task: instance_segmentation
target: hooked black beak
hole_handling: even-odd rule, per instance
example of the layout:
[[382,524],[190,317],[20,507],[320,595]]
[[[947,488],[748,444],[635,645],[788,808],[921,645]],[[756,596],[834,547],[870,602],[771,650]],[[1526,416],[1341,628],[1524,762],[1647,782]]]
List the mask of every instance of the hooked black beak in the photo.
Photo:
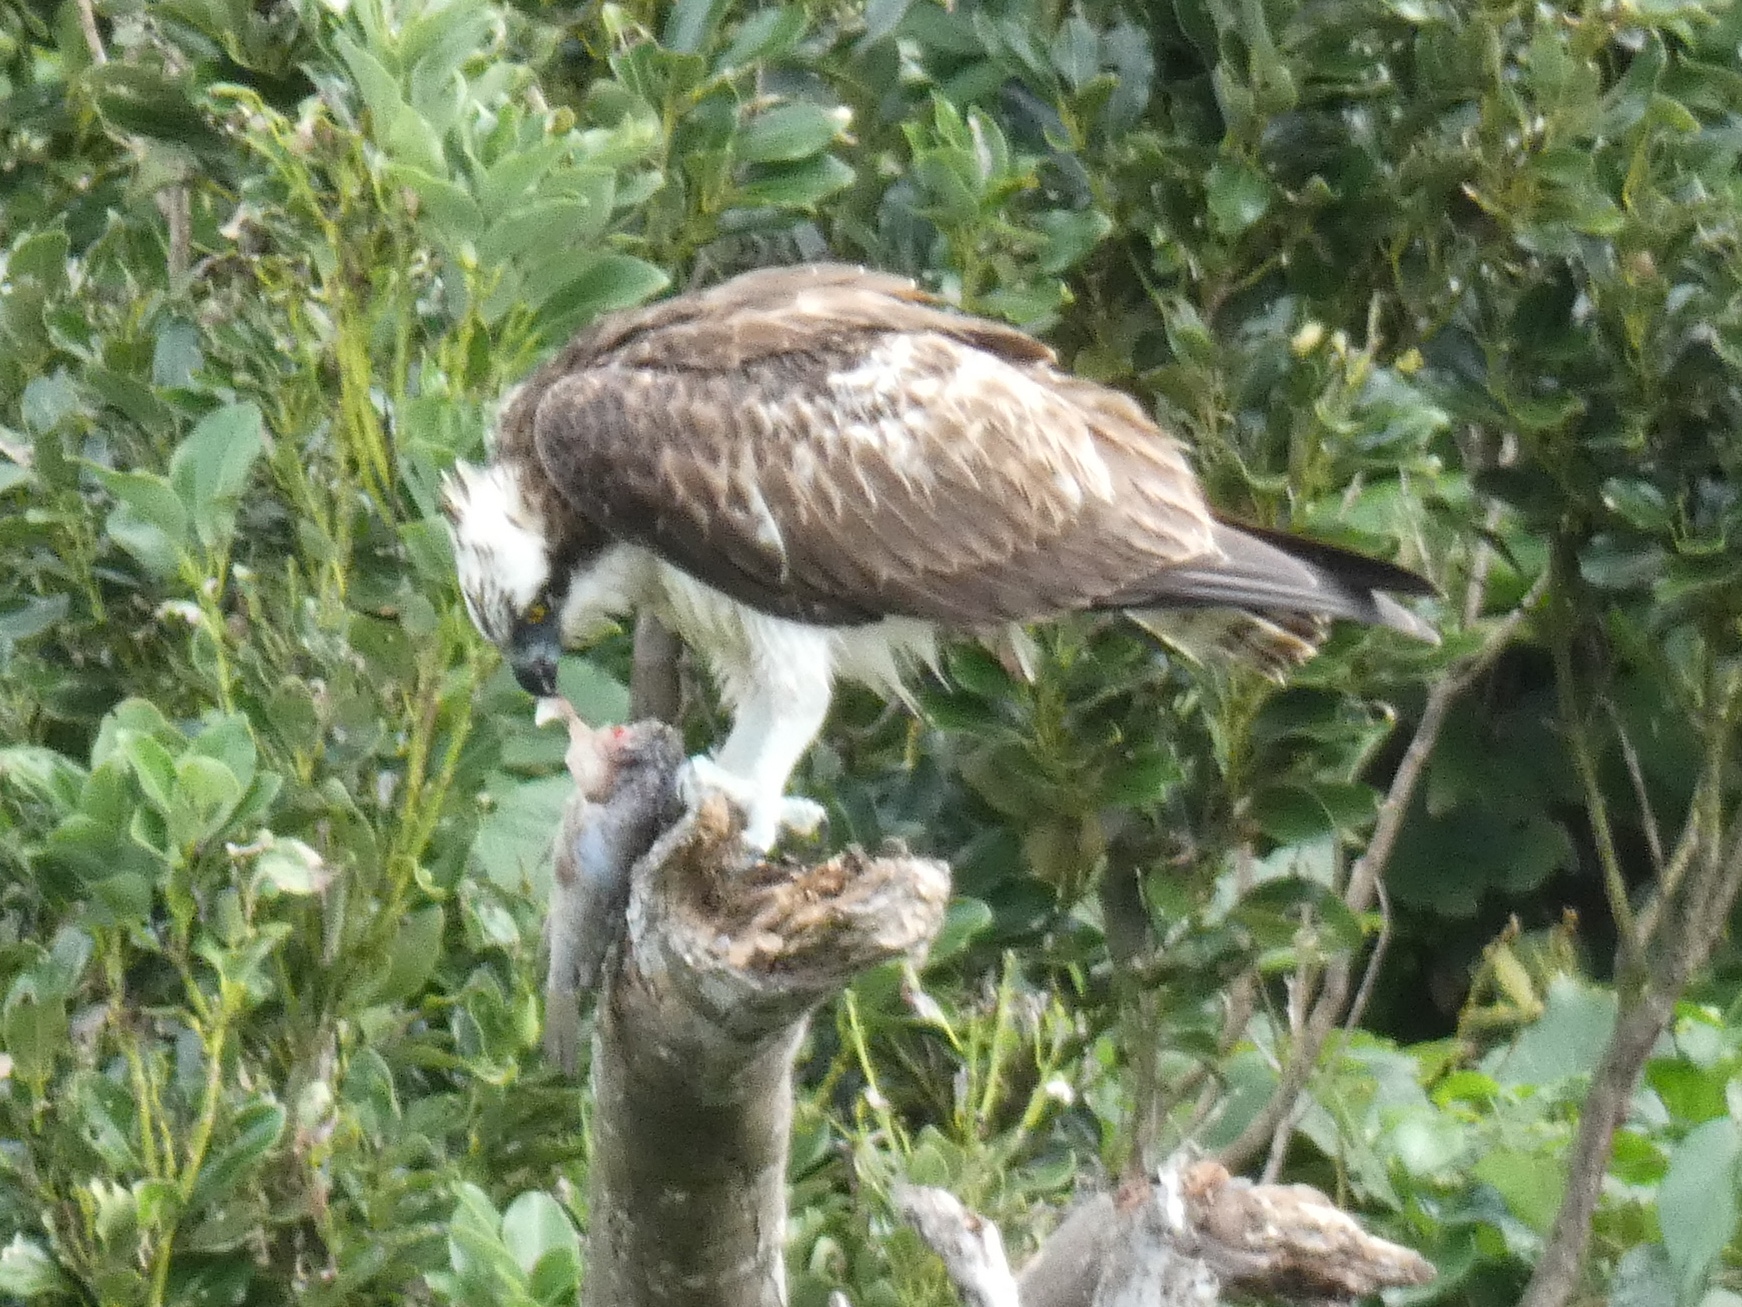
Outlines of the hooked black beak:
[[555,695],[557,691],[557,672],[561,649],[560,637],[555,622],[522,625],[515,633],[507,653],[511,669],[519,685],[534,697],[543,698]]

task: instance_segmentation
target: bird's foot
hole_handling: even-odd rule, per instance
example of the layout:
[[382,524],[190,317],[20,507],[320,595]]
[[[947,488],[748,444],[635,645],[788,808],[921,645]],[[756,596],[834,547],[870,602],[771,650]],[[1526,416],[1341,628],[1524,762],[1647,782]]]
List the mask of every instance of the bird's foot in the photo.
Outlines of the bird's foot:
[[678,776],[679,793],[688,809],[695,810],[711,792],[722,795],[744,815],[746,823],[742,835],[744,844],[758,853],[767,853],[784,833],[807,837],[815,835],[825,820],[825,810],[813,800],[776,792],[770,793],[745,778],[727,770],[710,757],[698,756],[690,759]]

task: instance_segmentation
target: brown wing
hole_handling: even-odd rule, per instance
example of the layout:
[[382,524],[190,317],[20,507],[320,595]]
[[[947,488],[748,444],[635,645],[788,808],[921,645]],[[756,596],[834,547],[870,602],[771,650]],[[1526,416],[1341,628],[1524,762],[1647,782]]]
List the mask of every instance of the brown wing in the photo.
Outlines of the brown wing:
[[502,450],[529,439],[562,497],[576,513],[614,535],[641,542],[684,571],[761,610],[806,621],[846,624],[897,614],[963,626],[1018,621],[1100,605],[1163,570],[1216,555],[1214,525],[1182,453],[1127,398],[1056,372],[1048,349],[1016,330],[941,310],[901,279],[825,266],[758,273],[609,322],[580,338],[528,385],[503,423]]

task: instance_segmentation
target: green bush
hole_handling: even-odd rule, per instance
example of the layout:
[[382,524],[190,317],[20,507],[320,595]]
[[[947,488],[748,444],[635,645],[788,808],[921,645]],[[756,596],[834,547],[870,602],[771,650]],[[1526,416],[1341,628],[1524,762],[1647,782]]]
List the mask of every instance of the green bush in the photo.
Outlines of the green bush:
[[[1443,588],[1440,649],[1349,628],[1287,686],[1181,664],[1122,628],[1077,622],[1040,634],[1040,675],[1025,685],[972,645],[953,650],[918,722],[848,694],[803,777],[844,841],[900,836],[953,859],[958,897],[927,976],[938,1010],[916,1013],[889,974],[868,976],[811,1041],[794,1163],[794,1302],[846,1286],[860,1304],[947,1302],[940,1270],[874,1200],[895,1177],[949,1184],[1029,1247],[1076,1184],[1119,1166],[1133,1141],[1234,1140],[1275,1086],[1290,1043],[1285,982],[1352,955],[1378,924],[1337,894],[1436,684],[1499,632],[1512,643],[1453,711],[1389,858],[1395,944],[1373,1008],[1387,1028],[1444,1036],[1413,1046],[1359,1031],[1331,1039],[1309,1084],[1289,1165],[1437,1259],[1442,1278],[1414,1301],[1513,1303],[1553,1218],[1582,1087],[1642,963],[1625,944],[1654,919],[1676,829],[1732,804],[1742,577],[1741,7],[1662,0],[1575,8],[1408,0],[1189,0],[1133,7],[883,0],[855,7],[603,4],[582,19],[539,4],[110,0],[0,8],[0,1297],[97,1302],[569,1302],[580,1270],[586,1100],[538,1057],[541,857],[567,787],[560,754],[458,604],[434,488],[456,458],[480,458],[492,405],[551,347],[598,314],[755,264],[832,256],[912,274],[963,306],[1044,331],[1073,369],[1131,390],[1189,442],[1218,503],[1423,569]],[[1648,1070],[1609,1170],[1585,1287],[1637,1305],[1734,1299],[1741,1023],[1729,964],[1704,976]],[[622,639],[564,667],[564,690],[595,720],[627,712]],[[717,724],[701,702],[688,725],[699,748]],[[1254,1015],[1229,1029],[1230,985]],[[1534,584],[1528,621],[1501,625]]]

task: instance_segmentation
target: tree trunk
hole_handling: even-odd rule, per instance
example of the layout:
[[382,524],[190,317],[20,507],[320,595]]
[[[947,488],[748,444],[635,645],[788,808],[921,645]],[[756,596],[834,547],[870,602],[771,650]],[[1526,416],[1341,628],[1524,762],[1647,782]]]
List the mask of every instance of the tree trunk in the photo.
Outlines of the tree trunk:
[[[853,849],[814,866],[754,861],[739,840],[741,821],[722,799],[711,798],[669,828],[629,870],[625,925],[604,963],[593,1050],[594,1110],[584,1302],[602,1307],[778,1307],[784,1303],[785,1171],[792,1107],[791,1066],[811,1013],[867,966],[922,954],[941,924],[950,891],[944,864],[902,856],[871,858]],[[559,862],[624,856],[625,841],[595,838],[592,832],[636,825],[622,805],[670,803],[670,787],[640,783],[612,788],[596,803],[579,793],[565,822]],[[615,870],[582,865],[581,879],[609,883]],[[661,729],[639,723],[631,733]]]

